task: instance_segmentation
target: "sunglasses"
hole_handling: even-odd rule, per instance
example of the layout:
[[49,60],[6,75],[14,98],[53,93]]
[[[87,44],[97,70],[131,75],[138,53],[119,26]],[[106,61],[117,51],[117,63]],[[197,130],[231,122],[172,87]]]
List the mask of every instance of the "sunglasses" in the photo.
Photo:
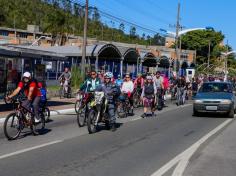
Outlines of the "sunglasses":
[[124,77],[127,78],[131,78],[129,77]]
[[92,75],[96,75],[95,72],[94,74],[90,74]]

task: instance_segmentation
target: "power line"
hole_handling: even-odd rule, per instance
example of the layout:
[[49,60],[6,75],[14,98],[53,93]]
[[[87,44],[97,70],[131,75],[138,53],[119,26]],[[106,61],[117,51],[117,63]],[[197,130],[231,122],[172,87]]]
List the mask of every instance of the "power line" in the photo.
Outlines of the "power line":
[[[144,27],[142,26],[144,25],[140,25],[133,22],[130,22],[126,20],[119,17],[117,17],[101,10],[97,9],[97,10],[99,13],[107,18],[111,19],[117,22],[121,22],[129,25],[132,26],[136,27],[143,30],[144,31],[149,32],[153,34],[159,33],[159,31],[157,30],[152,29]],[[79,0],[75,1],[76,0],[70,0],[71,3],[80,3],[80,5],[84,5],[84,2],[83,2]],[[93,5],[92,5],[92,6],[96,7]]]

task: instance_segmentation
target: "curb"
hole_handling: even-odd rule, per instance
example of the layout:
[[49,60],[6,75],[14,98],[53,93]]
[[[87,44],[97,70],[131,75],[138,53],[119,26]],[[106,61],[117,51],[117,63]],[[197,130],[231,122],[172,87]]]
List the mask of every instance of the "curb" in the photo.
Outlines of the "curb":
[[[73,108],[69,109],[57,110],[54,110],[50,111],[50,115],[52,116],[61,115],[68,113],[72,113],[75,112],[75,109]],[[3,123],[5,121],[5,117],[1,118],[0,119],[0,123]]]

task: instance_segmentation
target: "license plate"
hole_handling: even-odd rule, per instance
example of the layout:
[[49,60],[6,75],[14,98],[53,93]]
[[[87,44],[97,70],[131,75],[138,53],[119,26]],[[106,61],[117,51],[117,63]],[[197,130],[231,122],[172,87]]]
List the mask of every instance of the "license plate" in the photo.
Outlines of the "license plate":
[[213,111],[217,111],[217,106],[206,106],[206,110]]

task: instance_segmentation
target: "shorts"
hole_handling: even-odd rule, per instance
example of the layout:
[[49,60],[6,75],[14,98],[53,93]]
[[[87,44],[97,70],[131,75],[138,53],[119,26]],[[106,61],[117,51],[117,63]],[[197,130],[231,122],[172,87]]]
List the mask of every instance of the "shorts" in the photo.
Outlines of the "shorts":
[[154,106],[154,98],[148,98],[144,97],[143,100],[144,107],[149,107],[153,108]]

